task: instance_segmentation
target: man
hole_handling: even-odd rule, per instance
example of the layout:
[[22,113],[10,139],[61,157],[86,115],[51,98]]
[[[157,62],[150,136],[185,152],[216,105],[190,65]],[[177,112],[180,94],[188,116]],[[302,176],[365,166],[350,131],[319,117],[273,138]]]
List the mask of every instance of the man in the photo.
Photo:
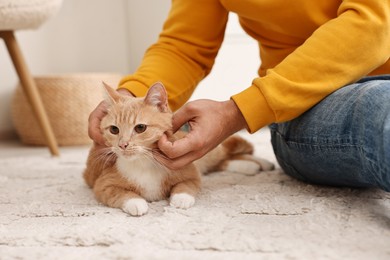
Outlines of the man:
[[[164,136],[159,142],[159,148],[165,155],[157,159],[170,168],[179,168],[201,157],[230,135],[244,128],[253,133],[265,126],[270,125],[274,151],[279,163],[285,172],[299,179],[319,184],[361,187],[378,187],[390,192],[390,0],[322,0],[318,1],[306,0],[288,1],[280,0],[244,1],[222,0],[173,0],[171,10],[157,42],[148,49],[140,66],[135,73],[124,78],[121,82],[118,91],[130,93],[136,96],[143,96],[150,85],[157,81],[163,82],[167,89],[171,108],[176,111],[173,120],[174,131],[188,121],[191,130],[184,139],[172,143]],[[230,100],[219,102],[208,100],[198,100],[185,104],[196,86],[210,71],[222,42],[229,11],[237,13],[242,26],[247,33],[259,42],[260,54],[262,63],[259,69],[259,77],[254,79],[251,86],[244,86],[242,92],[232,96]],[[104,102],[90,115],[90,137],[97,142],[102,143],[98,125],[105,112]]]

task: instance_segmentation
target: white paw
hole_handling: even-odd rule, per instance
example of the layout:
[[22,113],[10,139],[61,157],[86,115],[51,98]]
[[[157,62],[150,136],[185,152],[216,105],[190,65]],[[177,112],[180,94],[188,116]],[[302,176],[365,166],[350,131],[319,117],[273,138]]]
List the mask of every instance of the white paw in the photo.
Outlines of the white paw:
[[227,171],[241,173],[247,175],[254,175],[261,171],[267,171],[272,170],[274,169],[274,165],[266,160],[254,157],[251,157],[251,160],[232,160],[227,162],[226,169]]
[[257,163],[252,161],[242,160],[230,160],[232,161],[228,161],[226,167],[226,171],[241,173],[247,175],[254,175],[258,173],[261,169],[261,165],[260,165]]
[[173,194],[170,199],[170,205],[176,207],[176,208],[187,209],[194,205],[195,201],[195,198],[192,196],[186,193],[176,193],[178,194]]
[[132,198],[134,199],[129,199],[124,202],[122,208],[123,211],[133,216],[141,216],[147,213],[148,209],[148,205],[146,201],[144,199],[140,198]]
[[267,171],[274,170],[275,168],[274,164],[264,159],[258,158],[256,158],[257,160],[261,165],[261,170],[263,171]]

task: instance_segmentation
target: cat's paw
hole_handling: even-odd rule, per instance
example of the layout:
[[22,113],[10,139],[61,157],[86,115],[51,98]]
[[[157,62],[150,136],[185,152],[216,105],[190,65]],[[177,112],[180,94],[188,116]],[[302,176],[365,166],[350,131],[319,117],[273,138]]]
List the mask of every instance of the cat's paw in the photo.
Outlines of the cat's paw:
[[272,163],[264,159],[260,158],[256,158],[256,160],[261,166],[261,171],[270,171],[275,169],[275,165]]
[[195,199],[193,196],[186,193],[175,193],[177,194],[173,194],[170,199],[170,205],[176,207],[176,208],[187,209],[194,205],[195,201]]
[[247,175],[253,175],[257,173],[261,170],[261,166],[259,164],[252,161],[240,160],[230,160],[232,161],[228,161],[226,165],[226,170],[230,172],[234,172],[241,173]]
[[258,158],[251,156],[250,160],[232,160],[228,161],[225,167],[226,172],[227,171],[241,173],[247,175],[254,175],[261,171],[267,171],[272,170],[274,169],[274,165],[266,160]]
[[148,209],[148,206],[147,201],[141,198],[133,198],[127,200],[123,203],[122,210],[127,213],[133,216],[141,216],[147,213]]

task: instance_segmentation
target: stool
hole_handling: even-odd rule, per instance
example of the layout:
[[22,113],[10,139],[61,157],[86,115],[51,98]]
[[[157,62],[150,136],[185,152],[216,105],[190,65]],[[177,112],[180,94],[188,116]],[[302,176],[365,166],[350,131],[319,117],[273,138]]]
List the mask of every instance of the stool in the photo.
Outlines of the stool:
[[56,13],[61,6],[62,0],[2,0],[0,3],[0,37],[4,40],[18,76],[21,84],[33,111],[45,137],[48,146],[52,155],[59,156],[59,151],[57,142],[48,118],[34,80],[27,66],[14,33],[16,30],[33,29],[37,28],[44,22]]

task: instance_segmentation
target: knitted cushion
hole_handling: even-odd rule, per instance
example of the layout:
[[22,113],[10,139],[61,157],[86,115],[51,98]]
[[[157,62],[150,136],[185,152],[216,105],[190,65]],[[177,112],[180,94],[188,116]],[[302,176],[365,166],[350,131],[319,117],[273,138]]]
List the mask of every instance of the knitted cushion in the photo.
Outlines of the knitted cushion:
[[38,27],[49,18],[55,14],[59,9],[63,0],[0,0],[0,30],[7,30],[30,29],[34,29]]

